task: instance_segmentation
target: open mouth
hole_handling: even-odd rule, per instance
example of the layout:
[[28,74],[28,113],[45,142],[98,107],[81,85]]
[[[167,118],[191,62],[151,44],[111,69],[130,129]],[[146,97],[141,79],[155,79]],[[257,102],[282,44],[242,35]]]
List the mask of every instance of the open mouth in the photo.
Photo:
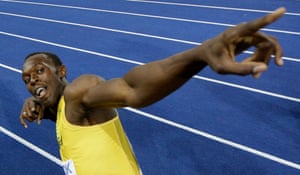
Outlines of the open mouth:
[[44,87],[40,87],[36,89],[34,93],[36,97],[41,99],[41,98],[45,96],[46,92],[46,88]]

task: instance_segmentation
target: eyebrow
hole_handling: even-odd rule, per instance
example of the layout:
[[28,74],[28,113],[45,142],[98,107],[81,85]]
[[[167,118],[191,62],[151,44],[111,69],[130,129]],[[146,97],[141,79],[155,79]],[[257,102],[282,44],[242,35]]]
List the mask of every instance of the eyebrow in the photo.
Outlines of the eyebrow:
[[[38,65],[42,65],[47,67],[50,68],[49,64],[43,63],[37,63],[33,65],[33,67],[32,65],[30,69],[27,70],[29,71],[34,68],[38,66]],[[23,65],[22,74],[24,74],[24,67]]]

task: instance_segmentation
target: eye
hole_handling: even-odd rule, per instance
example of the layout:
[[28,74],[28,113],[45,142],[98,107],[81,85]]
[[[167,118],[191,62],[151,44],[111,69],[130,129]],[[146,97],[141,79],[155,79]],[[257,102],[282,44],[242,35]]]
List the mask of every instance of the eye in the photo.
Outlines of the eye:
[[23,80],[25,84],[28,84],[30,81],[30,77],[28,76],[24,77],[23,76]]
[[37,72],[38,74],[42,74],[45,70],[46,69],[42,67],[38,69]]

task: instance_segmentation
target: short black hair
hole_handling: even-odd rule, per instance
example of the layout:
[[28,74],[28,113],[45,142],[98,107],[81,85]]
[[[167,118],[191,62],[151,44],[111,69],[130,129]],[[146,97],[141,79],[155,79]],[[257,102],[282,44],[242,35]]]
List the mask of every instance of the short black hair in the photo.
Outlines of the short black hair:
[[43,52],[35,52],[31,53],[25,57],[24,62],[26,62],[29,57],[39,54],[43,54],[47,56],[47,59],[51,59],[51,60],[54,64],[56,66],[60,66],[62,65],[62,61],[61,60],[56,54],[49,52],[41,51]]

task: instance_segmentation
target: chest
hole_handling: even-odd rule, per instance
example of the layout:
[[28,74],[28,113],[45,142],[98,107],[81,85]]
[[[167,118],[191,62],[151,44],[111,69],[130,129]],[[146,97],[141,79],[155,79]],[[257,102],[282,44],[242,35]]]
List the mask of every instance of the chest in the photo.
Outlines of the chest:
[[114,118],[117,114],[116,110],[112,108],[94,108],[90,109],[86,108],[81,105],[72,103],[66,103],[65,108],[65,116],[67,121],[72,124],[76,125],[85,126],[89,126],[104,123]]

